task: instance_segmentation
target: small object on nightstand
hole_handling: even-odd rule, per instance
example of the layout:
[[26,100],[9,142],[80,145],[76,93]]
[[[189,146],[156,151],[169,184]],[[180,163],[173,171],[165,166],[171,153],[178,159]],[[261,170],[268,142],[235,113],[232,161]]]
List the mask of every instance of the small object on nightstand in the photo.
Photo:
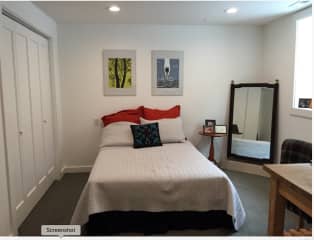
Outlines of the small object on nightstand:
[[210,126],[207,126],[203,125],[203,133],[206,134],[214,133],[214,127]]
[[225,125],[215,125],[215,133],[218,134],[227,134],[227,126]]
[[211,133],[207,133],[203,131],[199,131],[199,134],[203,136],[209,136],[211,141],[210,140],[210,144],[211,142],[210,147],[208,159],[214,163],[217,164],[217,163],[214,159],[214,138],[217,137],[223,137],[227,136],[227,133],[217,133],[213,132]]

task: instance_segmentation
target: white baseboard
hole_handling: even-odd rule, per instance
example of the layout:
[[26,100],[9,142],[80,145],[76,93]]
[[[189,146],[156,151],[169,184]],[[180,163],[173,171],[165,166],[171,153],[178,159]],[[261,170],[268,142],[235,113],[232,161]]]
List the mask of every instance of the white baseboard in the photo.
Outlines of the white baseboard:
[[223,169],[235,171],[247,173],[260,176],[269,177],[269,175],[261,168],[264,166],[260,165],[252,164],[248,163],[235,161],[229,160],[224,160],[220,162],[220,165]]
[[61,174],[70,173],[83,173],[90,172],[92,168],[92,165],[79,165],[77,166],[64,166],[61,170]]

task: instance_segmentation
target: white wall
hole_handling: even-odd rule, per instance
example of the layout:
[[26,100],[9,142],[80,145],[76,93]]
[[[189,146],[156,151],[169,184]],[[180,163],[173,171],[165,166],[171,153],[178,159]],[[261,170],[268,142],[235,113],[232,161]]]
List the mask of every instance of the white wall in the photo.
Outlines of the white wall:
[[[90,165],[94,162],[98,149],[100,128],[95,125],[95,119],[120,109],[145,105],[150,107],[167,108],[177,104],[181,104],[186,136],[208,157],[208,139],[201,139],[198,133],[206,119],[216,119],[218,124],[227,123],[226,119],[228,108],[230,83],[233,78],[237,82],[253,82],[260,79],[262,38],[260,28],[251,26],[182,26],[108,25],[60,24],[59,31],[60,62],[62,79],[61,83],[63,111],[64,135],[64,148],[62,158],[66,166]],[[137,49],[137,96],[117,96],[113,97],[103,96],[103,80],[102,57],[103,49]],[[184,91],[183,96],[151,96],[151,50],[184,50]],[[219,148],[216,152],[219,158]]]
[[[57,163],[60,167],[59,155],[62,142],[62,136],[60,133],[62,132],[61,111],[61,106],[59,84],[60,86],[59,77],[58,60],[57,27],[56,23],[49,17],[34,5],[30,2],[0,2],[0,28],[2,21],[2,13],[1,15],[2,8],[4,8],[14,15],[46,35],[49,39],[49,44],[51,59],[51,75],[53,80],[52,84],[54,99],[54,103],[56,138],[56,147]],[[0,109],[0,151],[0,235],[17,234],[17,229],[14,223],[10,226],[10,217],[8,217],[9,212],[8,189],[6,181],[7,179],[6,170],[6,162],[4,152],[4,139],[3,134],[2,111],[1,106]],[[1,47],[0,50],[0,62],[6,60],[2,58]],[[1,30],[0,32],[0,43],[2,37]]]
[[295,33],[295,21],[298,16],[308,13],[311,13],[312,8],[306,10],[290,16],[282,18],[266,25],[263,29],[263,36],[264,38],[263,43],[264,61],[263,71],[264,75],[263,79],[279,79],[279,94],[278,139],[276,145],[277,152],[276,155],[276,160],[279,161],[280,157],[280,149],[283,141],[288,138],[294,138],[307,141],[312,142],[312,120],[291,115],[292,98],[293,94],[294,68]]

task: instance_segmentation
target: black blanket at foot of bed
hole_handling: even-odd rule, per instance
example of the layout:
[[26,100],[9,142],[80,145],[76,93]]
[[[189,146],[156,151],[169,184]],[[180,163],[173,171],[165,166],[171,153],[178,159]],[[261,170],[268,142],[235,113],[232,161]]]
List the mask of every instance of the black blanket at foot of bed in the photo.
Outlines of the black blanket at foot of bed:
[[118,211],[111,211],[102,213],[94,214],[89,217],[89,222],[84,227],[83,235],[101,236],[102,235],[116,235],[126,233],[141,233],[147,235],[158,234],[165,233],[170,230],[200,229],[220,228],[222,227],[234,230],[232,218],[229,214],[228,216],[225,211],[219,211],[197,212],[192,211],[172,212],[155,212],[133,211],[128,212]]

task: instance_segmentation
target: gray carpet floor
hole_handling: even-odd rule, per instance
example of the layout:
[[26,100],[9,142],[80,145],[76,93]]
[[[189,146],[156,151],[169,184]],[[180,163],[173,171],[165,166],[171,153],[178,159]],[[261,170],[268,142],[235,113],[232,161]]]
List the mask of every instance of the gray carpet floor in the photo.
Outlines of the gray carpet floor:
[[[225,229],[194,230],[176,231],[170,231],[166,234],[169,236],[223,236],[227,235],[240,236],[267,236],[268,209],[269,180],[267,178],[238,172],[226,171],[232,181],[237,189],[245,209],[247,216],[244,224],[239,231],[235,232]],[[36,236],[40,235],[41,225],[48,225],[55,224],[60,225],[69,224],[73,212],[82,190],[88,178],[88,174],[84,173],[78,174],[65,174],[61,180],[54,182],[42,199],[38,203],[20,227],[19,232],[19,236]],[[286,210],[285,229],[297,226],[298,220],[297,216]]]

